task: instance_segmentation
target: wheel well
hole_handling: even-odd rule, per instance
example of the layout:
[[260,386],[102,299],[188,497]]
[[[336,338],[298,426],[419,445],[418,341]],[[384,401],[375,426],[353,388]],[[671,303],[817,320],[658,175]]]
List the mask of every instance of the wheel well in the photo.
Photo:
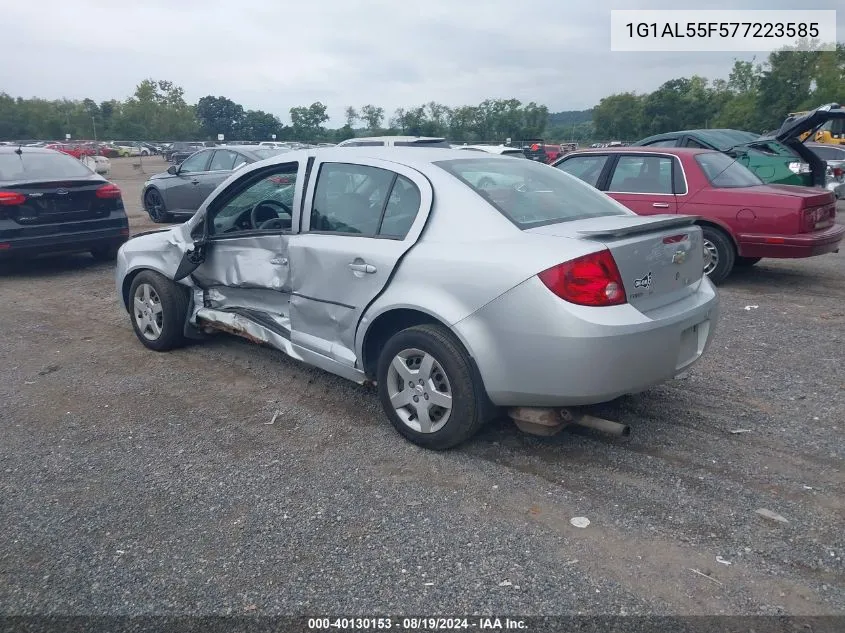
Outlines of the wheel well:
[[133,270],[124,277],[122,284],[121,292],[124,306],[128,313],[129,310],[129,295],[134,278],[140,273],[147,269],[140,268],[142,269]]
[[717,230],[726,236],[734,247],[734,251],[738,254],[738,246],[733,235],[727,230],[721,226],[715,223],[705,220],[698,220],[695,224],[702,227],[706,227],[711,228]]
[[371,380],[376,380],[377,365],[380,352],[384,345],[393,335],[402,330],[414,326],[426,324],[432,324],[443,325],[439,320],[423,312],[412,309],[395,309],[379,315],[367,330],[363,346],[363,365],[365,373]]

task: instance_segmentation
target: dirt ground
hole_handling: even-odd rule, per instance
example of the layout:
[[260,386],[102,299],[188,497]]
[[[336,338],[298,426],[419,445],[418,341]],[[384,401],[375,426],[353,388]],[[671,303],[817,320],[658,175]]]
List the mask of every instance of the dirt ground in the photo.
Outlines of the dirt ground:
[[[547,439],[525,436],[506,420],[495,421],[470,443],[447,453],[426,452],[401,439],[390,427],[371,391],[293,362],[277,352],[223,336],[167,354],[148,352],[136,339],[115,294],[112,266],[82,255],[0,266],[0,614],[362,614],[366,613],[679,614],[845,615],[845,447],[845,252],[801,261],[767,261],[733,276],[720,289],[723,314],[710,355],[679,379],[645,393],[598,407],[595,413],[633,425],[630,440],[578,429]],[[134,232],[153,226],[141,211],[140,190],[146,176],[167,167],[159,158],[115,160],[112,178],[122,189]],[[573,527],[574,517],[589,518],[588,528]]]

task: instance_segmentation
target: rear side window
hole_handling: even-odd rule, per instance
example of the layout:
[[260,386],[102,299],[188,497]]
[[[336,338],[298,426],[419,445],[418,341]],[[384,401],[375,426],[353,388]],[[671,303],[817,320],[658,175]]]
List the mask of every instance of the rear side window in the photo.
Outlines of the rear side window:
[[585,183],[555,168],[529,160],[513,160],[501,157],[469,157],[433,163],[443,169],[471,188],[518,227],[524,229],[550,224],[596,217],[627,215],[631,214],[612,199]]
[[404,239],[415,219],[420,208],[421,202],[420,192],[414,183],[402,175],[398,175],[390,194],[379,231],[378,235],[400,239]]
[[0,181],[25,180],[29,179],[34,180],[50,179],[83,178],[90,176],[92,172],[79,161],[68,155],[61,153],[38,153],[22,150],[22,154],[10,153],[0,154]]
[[564,161],[555,166],[559,169],[574,176],[595,187],[606,163],[608,158],[608,155],[590,155],[573,157]]
[[609,191],[620,193],[648,193],[673,194],[672,165],[672,158],[660,156],[620,156],[609,185]]
[[310,222],[310,230],[358,235],[371,237],[377,234],[380,222],[395,176],[394,172],[369,166],[338,163],[326,163],[321,166],[317,180]]

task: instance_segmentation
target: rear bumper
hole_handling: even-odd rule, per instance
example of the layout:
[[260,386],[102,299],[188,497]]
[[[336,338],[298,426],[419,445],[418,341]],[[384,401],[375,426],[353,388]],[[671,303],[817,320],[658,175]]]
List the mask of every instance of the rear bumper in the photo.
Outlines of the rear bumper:
[[99,220],[71,222],[46,225],[28,226],[7,230],[5,226],[0,225],[0,258],[7,258],[17,256],[31,256],[48,253],[75,252],[86,251],[96,247],[109,246],[118,246],[127,240],[129,235],[128,219],[124,216]]
[[709,280],[703,279],[695,293],[681,300],[648,313],[641,312],[629,304],[604,308],[588,308],[567,303],[553,295],[535,276],[452,327],[474,358],[488,394],[494,404],[501,406],[578,406],[608,401],[620,396],[645,390],[668,380],[699,360],[709,345],[719,317],[718,295]]
[[744,257],[783,258],[802,258],[820,255],[837,251],[845,234],[845,225],[835,224],[831,227],[818,232],[786,236],[780,235],[740,234],[737,237],[740,255]]

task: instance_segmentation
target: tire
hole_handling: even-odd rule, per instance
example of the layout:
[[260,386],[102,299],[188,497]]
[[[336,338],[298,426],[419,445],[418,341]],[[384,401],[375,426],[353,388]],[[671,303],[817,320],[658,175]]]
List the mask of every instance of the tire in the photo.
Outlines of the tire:
[[[379,356],[377,373],[378,395],[385,412],[394,428],[407,439],[424,448],[442,450],[456,446],[476,434],[491,415],[491,409],[481,382],[474,371],[470,358],[462,346],[447,329],[439,325],[419,325],[400,331],[387,341]],[[425,409],[430,425],[426,431],[419,419],[417,404],[429,402]],[[428,378],[420,385],[418,377],[423,359],[430,359]],[[437,398],[446,403],[443,395],[451,396],[448,410],[433,402]],[[391,398],[407,403],[396,407]],[[409,382],[416,386],[411,390]]]
[[[136,275],[131,285],[128,304],[131,322],[136,335],[142,344],[155,351],[166,351],[179,347],[185,343],[184,327],[189,305],[189,295],[186,289],[156,272],[147,270]],[[140,309],[148,310],[146,314],[141,314]],[[140,300],[142,304],[136,304],[136,298]],[[156,304],[160,310],[155,310]],[[155,327],[151,325],[154,319]]]
[[98,261],[112,261],[116,259],[120,245],[109,244],[109,245],[98,246],[91,249],[90,252],[94,259]]
[[712,283],[717,284],[724,280],[733,269],[736,257],[734,246],[729,236],[720,229],[709,226],[702,226],[705,255],[705,271]]
[[144,195],[144,207],[152,221],[156,223],[166,223],[172,221],[172,215],[166,211],[166,207],[160,192],[156,189],[152,188],[147,191]]
[[749,267],[753,266],[763,259],[759,257],[745,257],[737,256],[734,263],[735,267]]

